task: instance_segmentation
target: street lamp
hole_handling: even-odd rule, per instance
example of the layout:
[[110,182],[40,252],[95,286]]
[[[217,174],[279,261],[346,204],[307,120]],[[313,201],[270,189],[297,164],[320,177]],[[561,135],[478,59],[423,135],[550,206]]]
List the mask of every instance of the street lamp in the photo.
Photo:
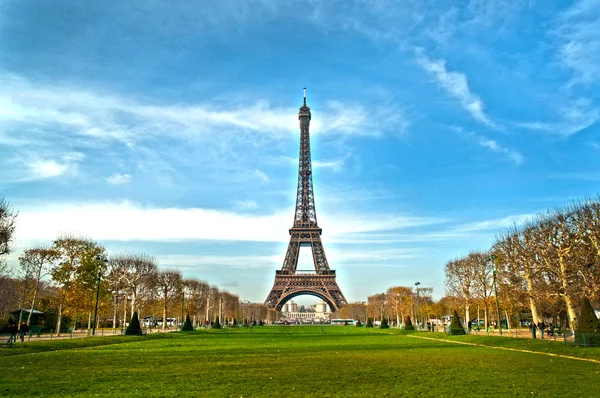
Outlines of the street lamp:
[[419,288],[420,282],[417,281],[415,284],[416,288],[417,298],[417,323],[419,326],[420,328],[420,312],[419,293]]
[[95,307],[94,320],[92,332],[92,335],[95,335],[95,331],[97,322],[98,304],[99,300],[99,294],[102,271],[102,269],[103,265],[107,263],[108,261],[105,256],[97,255],[96,260],[98,264],[97,285],[97,290]]
[[[495,262],[496,256],[497,255],[493,254],[491,256],[486,258],[486,261],[490,261],[492,262],[493,270],[493,280],[495,295],[496,306],[497,312],[497,317],[499,330],[499,334],[502,335],[502,332],[500,316],[499,305],[497,289],[496,274],[496,269]],[[508,324],[508,320],[507,318],[507,322]]]

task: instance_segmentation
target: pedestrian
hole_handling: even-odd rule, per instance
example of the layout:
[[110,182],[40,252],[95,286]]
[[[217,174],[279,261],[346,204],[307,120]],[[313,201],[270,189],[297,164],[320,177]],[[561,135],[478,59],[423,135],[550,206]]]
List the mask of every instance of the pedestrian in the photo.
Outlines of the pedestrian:
[[9,321],[9,329],[8,327],[9,338],[7,342],[9,344],[13,343],[12,342],[16,343],[16,337],[18,330],[18,329],[13,320],[11,318]]
[[548,331],[548,335],[550,336],[554,336],[554,326],[552,322],[549,325]]
[[23,321],[19,329],[20,339],[22,343],[26,334],[29,333],[29,326]]
[[537,326],[540,332],[541,337],[543,340],[544,336],[544,333],[545,325],[542,319],[541,318],[538,322]]
[[535,339],[536,339],[536,326],[535,322],[532,321],[529,326],[532,334],[532,338]]
[[471,332],[472,324],[472,323],[470,319],[467,323],[468,331],[469,332]]

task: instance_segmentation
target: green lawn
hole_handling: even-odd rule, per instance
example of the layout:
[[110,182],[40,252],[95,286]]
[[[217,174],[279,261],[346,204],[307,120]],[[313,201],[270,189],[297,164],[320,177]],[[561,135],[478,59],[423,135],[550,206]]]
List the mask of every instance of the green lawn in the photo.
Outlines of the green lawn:
[[[511,396],[595,396],[600,393],[600,364],[528,353],[500,350],[489,347],[467,346],[439,340],[424,340],[400,334],[396,331],[346,327],[299,326],[295,327],[260,327],[222,331],[159,334],[145,338],[120,336],[26,343],[0,350],[0,396],[208,396],[212,397],[353,396],[477,396],[484,394]],[[450,340],[516,348],[574,356],[600,359],[600,349],[571,347],[549,341],[535,341],[483,336],[452,336]],[[415,332],[416,336],[448,338],[440,334]]]

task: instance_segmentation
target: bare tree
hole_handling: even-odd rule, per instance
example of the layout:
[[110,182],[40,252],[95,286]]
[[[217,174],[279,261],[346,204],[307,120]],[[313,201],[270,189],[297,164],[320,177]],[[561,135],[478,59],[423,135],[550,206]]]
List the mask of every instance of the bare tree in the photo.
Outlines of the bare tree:
[[178,269],[165,269],[157,272],[154,277],[156,289],[163,302],[163,323],[162,328],[164,333],[166,331],[167,317],[168,304],[171,299],[177,295],[177,291],[181,278],[182,278],[181,273]]
[[131,315],[137,310],[137,306],[138,299],[143,298],[143,294],[148,291],[144,287],[148,281],[152,279],[156,273],[158,268],[155,259],[147,254],[138,253],[136,254],[125,254],[117,256],[111,260],[117,264],[121,272],[121,280],[122,286],[131,298]]
[[476,282],[476,274],[475,270],[469,262],[464,258],[459,258],[457,259],[451,260],[445,265],[446,285],[447,295],[460,297],[464,300],[465,319],[470,320],[470,309],[473,293],[474,295],[474,286]]
[[9,254],[11,249],[10,245],[11,245],[13,239],[16,226],[16,218],[18,214],[12,207],[9,202],[5,200],[4,196],[0,195],[0,260],[3,255]]
[[41,280],[44,276],[49,275],[52,264],[56,259],[58,255],[56,251],[50,248],[42,247],[35,247],[37,248],[27,249],[19,258],[20,267],[26,275],[33,280],[33,289],[30,309],[27,321],[27,325],[30,325],[33,311],[35,307]]

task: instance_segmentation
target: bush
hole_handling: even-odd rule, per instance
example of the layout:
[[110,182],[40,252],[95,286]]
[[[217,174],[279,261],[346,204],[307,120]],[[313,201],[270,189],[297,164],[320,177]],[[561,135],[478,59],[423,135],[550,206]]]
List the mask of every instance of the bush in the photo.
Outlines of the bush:
[[385,329],[389,328],[389,326],[387,318],[383,317],[380,325],[380,329]]
[[259,326],[264,326],[264,324],[263,320],[260,320],[259,322]]
[[404,330],[407,331],[414,331],[415,329],[413,324],[412,323],[410,316],[406,316],[404,324]]
[[575,341],[576,344],[581,346],[600,346],[600,323],[590,303],[589,299],[585,297],[582,303],[582,306],[579,318],[576,326]]
[[458,315],[456,309],[453,313],[451,322],[450,327],[450,335],[462,335],[466,334],[464,328],[461,323]]
[[219,315],[215,316],[215,320],[212,326],[212,328],[219,329],[221,328],[220,319],[219,321],[219,316],[217,316]]
[[235,327],[237,326],[237,322],[235,318],[233,318],[232,326]]
[[367,318],[366,328],[367,326],[367,328],[371,328],[373,327],[373,323],[371,318]]
[[184,324],[181,330],[184,331],[194,331],[194,328],[190,319],[189,315],[186,315],[186,319]]
[[134,312],[134,313],[125,332],[125,335],[138,335],[138,336],[142,334],[142,332],[137,312]]
[[363,325],[360,320],[357,320],[356,324],[354,325],[357,327],[362,327]]

